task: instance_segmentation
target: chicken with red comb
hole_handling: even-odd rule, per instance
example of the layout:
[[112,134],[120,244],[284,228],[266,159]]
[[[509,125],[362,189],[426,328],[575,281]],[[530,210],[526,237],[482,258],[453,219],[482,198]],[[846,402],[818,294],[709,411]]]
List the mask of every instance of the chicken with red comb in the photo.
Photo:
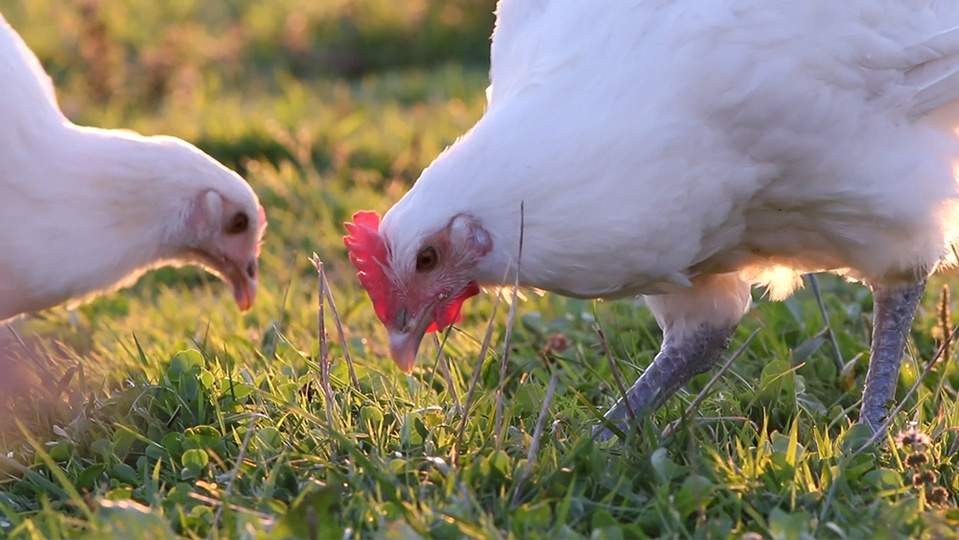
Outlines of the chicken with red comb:
[[350,235],[344,237],[344,242],[349,251],[349,258],[358,271],[357,276],[372,301],[376,315],[389,331],[389,344],[391,355],[400,369],[406,373],[412,371],[420,342],[426,333],[444,329],[459,320],[462,303],[479,292],[478,286],[474,280],[452,293],[456,287],[434,286],[423,282],[427,279],[424,274],[435,269],[439,262],[437,248],[432,248],[421,253],[416,264],[418,271],[404,277],[391,266],[389,248],[379,232],[380,217],[374,212],[361,211],[353,215],[353,222],[344,224]]
[[[922,0],[647,1],[629,0],[610,2],[500,0],[492,46],[488,106],[477,124],[433,161],[410,191],[384,215],[377,231],[379,289],[367,285],[390,332],[391,353],[408,370],[419,339],[433,321],[439,326],[480,285],[520,284],[579,298],[643,297],[663,330],[662,349],[623,398],[606,415],[626,431],[631,416],[647,416],[692,378],[714,367],[752,301],[751,286],[766,286],[774,300],[788,297],[805,272],[828,271],[864,282],[873,289],[874,327],[859,419],[875,429],[882,426],[895,393],[904,346],[928,274],[955,257],[950,246],[959,240],[959,194],[954,167],[959,158],[959,3]],[[524,205],[522,266],[515,262]]]

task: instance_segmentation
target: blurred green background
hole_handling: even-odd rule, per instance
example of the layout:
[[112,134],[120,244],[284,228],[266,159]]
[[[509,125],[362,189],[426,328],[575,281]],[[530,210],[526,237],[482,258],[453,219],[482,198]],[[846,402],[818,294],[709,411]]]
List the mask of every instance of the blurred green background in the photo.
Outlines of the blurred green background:
[[[262,127],[266,118],[313,141],[311,158],[322,171],[344,153],[342,133],[334,132],[343,103],[353,96],[361,107],[343,114],[395,115],[377,126],[380,132],[392,132],[396,114],[430,99],[444,98],[454,114],[463,100],[473,100],[487,68],[494,2],[490,0],[388,0],[300,2],[294,0],[206,2],[190,0],[143,2],[122,0],[28,1],[2,0],[1,10],[32,48],[54,79],[63,110],[75,121],[171,132],[194,141],[229,165],[242,168],[247,159],[264,157],[275,164],[294,155]],[[402,148],[358,148],[357,167],[379,172],[383,179],[413,179],[421,160],[399,170],[395,163]],[[373,101],[388,101],[381,110],[367,110]],[[424,83],[439,76],[442,85]]]
[[[868,352],[872,297],[864,287],[822,277],[823,312],[808,288],[783,303],[757,299],[729,349],[738,349],[755,329],[760,333],[702,401],[697,414],[666,441],[657,437],[705,387],[711,374],[698,377],[625,445],[594,444],[589,431],[619,394],[594,326],[601,323],[626,384],[635,379],[659,348],[659,328],[640,300],[603,303],[533,295],[520,304],[505,377],[499,377],[507,322],[503,305],[493,318],[493,293],[469,301],[444,350],[452,371],[449,382],[435,366],[435,347],[428,338],[413,376],[400,375],[388,358],[385,335],[342,247],[343,223],[360,208],[383,212],[407,190],[425,166],[482,116],[494,0],[154,0],[0,0],[0,10],[51,73],[62,109],[75,123],[183,137],[246,176],[269,213],[258,302],[249,313],[238,313],[227,288],[197,268],[163,269],[146,274],[135,286],[72,310],[59,307],[16,321],[17,337],[0,330],[0,537],[367,537],[393,538],[872,537],[955,537],[959,516],[956,510],[959,362],[946,358],[910,397],[893,433],[912,420],[934,438],[925,467],[936,472],[935,486],[915,485],[903,450],[891,445],[850,458],[864,436],[854,425]],[[916,320],[897,395],[903,397],[954,322],[945,278],[931,284]],[[315,251],[323,259],[346,333],[340,340],[328,315],[333,396],[325,400],[318,375],[316,272],[307,258]],[[493,320],[490,358],[479,374],[473,407],[464,424],[461,411],[488,320]],[[542,405],[546,428],[537,454],[527,459]],[[359,386],[350,383],[344,346],[353,354]],[[559,385],[550,403],[544,392],[554,373]],[[948,490],[944,503],[933,503],[933,487]],[[496,431],[496,403],[503,403],[502,426]],[[835,350],[824,327],[835,332]]]

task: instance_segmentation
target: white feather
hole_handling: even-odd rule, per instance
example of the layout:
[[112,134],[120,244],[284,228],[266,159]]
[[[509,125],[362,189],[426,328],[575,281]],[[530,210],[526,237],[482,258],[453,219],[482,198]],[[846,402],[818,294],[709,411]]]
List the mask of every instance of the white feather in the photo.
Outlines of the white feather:
[[[520,201],[525,203],[525,238],[521,283],[578,297],[613,297],[676,291],[677,283],[692,282],[695,288],[724,287],[740,300],[726,302],[728,318],[742,315],[743,282],[768,285],[777,299],[789,295],[802,271],[830,270],[874,283],[912,279],[940,264],[957,235],[955,166],[959,161],[955,107],[959,92],[959,2],[920,0],[640,0],[608,2],[501,0],[493,46],[488,111],[472,130],[434,161],[411,190],[384,218],[382,225],[394,266],[410,265],[423,241],[459,213],[472,214],[488,228],[495,246],[478,268],[481,283],[500,283],[518,238]],[[722,297],[706,290],[703,301]]]
[[162,264],[191,262],[191,238],[185,228],[187,213],[199,195],[211,189],[232,201],[251,208],[251,220],[256,220],[256,197],[243,179],[188,143],[171,137],[143,137],[132,132],[79,127],[68,121],[58,108],[52,83],[33,53],[0,14],[0,321],[24,312],[33,311],[128,284],[146,270]]

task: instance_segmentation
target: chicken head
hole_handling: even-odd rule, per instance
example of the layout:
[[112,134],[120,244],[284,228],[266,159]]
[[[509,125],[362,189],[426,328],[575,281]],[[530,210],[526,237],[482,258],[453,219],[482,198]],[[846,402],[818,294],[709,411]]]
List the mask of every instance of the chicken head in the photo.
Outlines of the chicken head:
[[353,217],[353,222],[344,224],[350,234],[344,238],[350,259],[358,271],[358,278],[370,297],[377,316],[388,330],[390,354],[400,369],[407,373],[412,371],[420,343],[426,333],[444,329],[460,319],[463,302],[480,291],[473,273],[477,260],[490,251],[492,244],[491,236],[477,221],[466,215],[455,215],[446,226],[423,238],[419,244],[408,249],[391,249],[389,242],[379,231],[379,216],[373,212],[358,212]]
[[247,311],[254,303],[258,286],[258,260],[262,238],[268,223],[263,207],[254,200],[234,200],[223,194],[211,190],[203,193],[193,203],[187,218],[187,227],[193,237],[191,253],[198,262],[224,279],[232,287],[234,298],[240,310]]

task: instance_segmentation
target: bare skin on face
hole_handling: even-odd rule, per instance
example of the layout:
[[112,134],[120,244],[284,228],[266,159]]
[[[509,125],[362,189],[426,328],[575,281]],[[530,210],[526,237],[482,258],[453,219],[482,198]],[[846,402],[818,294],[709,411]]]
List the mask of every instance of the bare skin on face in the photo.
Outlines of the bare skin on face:
[[234,298],[240,311],[245,311],[251,308],[255,300],[258,287],[258,261],[260,246],[267,224],[266,216],[262,205],[257,205],[257,214],[253,217],[242,207],[217,195],[203,194],[188,217],[188,226],[200,240],[199,247],[188,249],[187,258],[192,259],[218,275],[231,286]]
[[354,222],[346,224],[349,234],[343,241],[350,250],[350,258],[359,271],[358,276],[371,297],[378,317],[388,330],[390,354],[399,368],[407,374],[412,371],[420,343],[426,333],[444,329],[459,320],[463,301],[479,293],[479,285],[466,271],[491,249],[491,239],[479,224],[467,216],[455,216],[448,226],[427,237],[408,259],[398,259],[396,254],[391,254],[387,242],[379,232],[379,217],[370,212],[359,212],[354,217]]

